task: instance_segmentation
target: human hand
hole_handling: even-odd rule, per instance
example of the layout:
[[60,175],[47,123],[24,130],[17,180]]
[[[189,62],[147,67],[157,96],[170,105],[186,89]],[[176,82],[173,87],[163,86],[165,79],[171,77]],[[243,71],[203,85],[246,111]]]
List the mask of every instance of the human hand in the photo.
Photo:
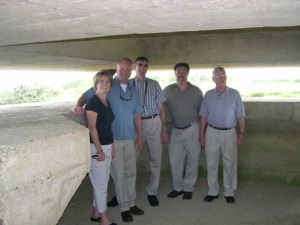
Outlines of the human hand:
[[101,162],[105,160],[105,155],[103,151],[102,149],[102,151],[98,151],[98,156],[97,160]]
[[114,158],[116,153],[114,145],[112,144],[111,154],[112,158]]
[[202,147],[203,146],[204,148],[205,144],[205,135],[200,135],[199,137],[199,141]]
[[239,133],[237,140],[237,144],[238,146],[242,146],[244,144],[245,140],[245,136],[240,134]]
[[168,135],[167,131],[162,130],[161,133],[161,140],[162,144],[166,144],[168,140]]
[[135,148],[138,152],[139,151],[142,149],[143,145],[143,140],[142,136],[137,136],[136,140],[135,141]]
[[85,110],[80,106],[75,106],[73,110],[76,116],[80,116],[84,114]]

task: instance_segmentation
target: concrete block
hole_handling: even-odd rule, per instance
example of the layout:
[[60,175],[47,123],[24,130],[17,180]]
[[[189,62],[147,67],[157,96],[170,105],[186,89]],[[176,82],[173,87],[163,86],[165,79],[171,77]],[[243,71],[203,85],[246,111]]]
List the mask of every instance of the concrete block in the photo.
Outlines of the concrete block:
[[69,202],[89,170],[89,140],[88,131],[85,127],[78,124],[61,115],[57,109],[53,111],[37,108],[32,109],[24,108],[20,110],[1,111],[0,107],[1,116],[0,123],[0,201],[0,220],[3,225],[55,225],[60,218]]

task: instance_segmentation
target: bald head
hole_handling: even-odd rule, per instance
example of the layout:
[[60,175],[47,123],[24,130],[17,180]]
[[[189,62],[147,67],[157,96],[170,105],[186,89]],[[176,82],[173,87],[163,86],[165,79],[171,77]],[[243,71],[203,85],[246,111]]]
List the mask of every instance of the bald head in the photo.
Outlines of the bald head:
[[118,61],[117,66],[117,79],[118,79],[120,83],[126,84],[131,75],[132,69],[132,61],[128,58],[122,58],[122,59]]

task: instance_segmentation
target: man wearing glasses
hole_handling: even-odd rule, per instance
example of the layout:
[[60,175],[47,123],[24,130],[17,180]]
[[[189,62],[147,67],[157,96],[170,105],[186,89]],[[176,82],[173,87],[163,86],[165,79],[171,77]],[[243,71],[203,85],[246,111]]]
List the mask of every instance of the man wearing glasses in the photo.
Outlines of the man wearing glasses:
[[[213,71],[213,79],[217,88],[207,91],[204,97],[200,112],[201,119],[200,142],[202,146],[205,146],[205,150],[207,169],[208,194],[203,201],[210,202],[219,197],[218,170],[220,157],[222,157],[223,171],[224,196],[227,203],[235,203],[234,193],[236,188],[237,178],[237,145],[242,145],[244,142],[244,137],[245,121],[244,123],[245,112],[242,100],[239,92],[234,89],[227,87],[226,82],[227,78],[225,70],[223,67],[216,67]],[[238,135],[235,128],[238,122],[239,128]]]
[[[136,181],[136,151],[134,150],[140,151],[143,143],[142,124],[141,116],[143,111],[139,95],[135,87],[131,86],[128,81],[132,71],[132,64],[131,60],[127,58],[122,58],[117,64],[117,77],[113,81],[111,89],[107,96],[107,98],[112,108],[115,118],[112,124],[112,129],[114,141],[114,145],[116,153],[111,165],[111,175],[113,179],[116,193],[123,222],[129,222],[133,221],[132,215],[140,215],[144,214],[144,211],[135,205],[136,195],[136,191],[135,187]],[[91,89],[82,95],[87,96],[91,95],[92,90]],[[79,106],[80,107],[84,106],[81,102]],[[135,132],[135,127],[136,129],[136,135]]]
[[149,151],[150,181],[146,189],[147,193],[147,198],[151,206],[158,206],[159,202],[156,195],[157,195],[160,178],[160,174],[162,155],[163,144],[167,142],[167,134],[166,117],[165,110],[163,104],[166,100],[165,96],[158,82],[152,79],[146,78],[146,74],[148,70],[149,64],[149,60],[145,57],[141,56],[136,58],[135,63],[136,74],[135,78],[129,80],[129,83],[135,87],[139,93],[143,109],[142,119],[143,133],[144,140],[146,140]]

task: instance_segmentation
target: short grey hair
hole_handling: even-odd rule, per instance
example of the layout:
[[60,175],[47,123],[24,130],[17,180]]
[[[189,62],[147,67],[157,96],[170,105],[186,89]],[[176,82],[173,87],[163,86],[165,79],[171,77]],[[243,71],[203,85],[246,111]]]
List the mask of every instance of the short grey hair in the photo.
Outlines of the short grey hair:
[[224,72],[224,73],[226,76],[226,72],[224,68],[219,66],[220,67],[215,67],[213,71],[213,75],[214,74],[218,71],[220,71]]

